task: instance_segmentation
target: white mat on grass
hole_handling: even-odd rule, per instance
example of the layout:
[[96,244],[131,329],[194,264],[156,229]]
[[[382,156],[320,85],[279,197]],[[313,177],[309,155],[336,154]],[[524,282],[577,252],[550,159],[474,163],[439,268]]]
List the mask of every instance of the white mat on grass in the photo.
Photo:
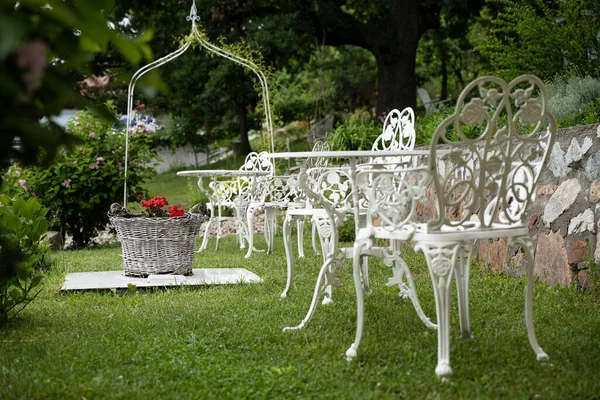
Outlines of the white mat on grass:
[[203,269],[193,269],[193,275],[188,276],[178,275],[151,275],[146,278],[138,278],[125,276],[123,271],[82,272],[67,274],[66,278],[61,290],[65,291],[72,290],[111,289],[127,288],[130,284],[139,287],[155,287],[201,285],[216,285],[246,283],[255,283],[262,282],[261,278],[252,272],[242,268],[205,268]]

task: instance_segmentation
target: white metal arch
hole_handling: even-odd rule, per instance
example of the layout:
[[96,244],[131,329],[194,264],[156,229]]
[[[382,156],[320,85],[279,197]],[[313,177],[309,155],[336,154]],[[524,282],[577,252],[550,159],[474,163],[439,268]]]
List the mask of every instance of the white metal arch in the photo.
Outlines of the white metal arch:
[[[269,97],[269,91],[266,77],[261,69],[254,63],[214,45],[209,42],[201,35],[196,22],[200,20],[194,0],[193,0],[190,13],[185,19],[191,22],[191,32],[192,36],[200,46],[208,51],[232,61],[250,70],[256,74],[261,85],[265,120],[270,141],[270,147],[272,153],[274,151],[273,125]],[[190,48],[192,41],[187,41],[183,46],[171,53],[140,68],[133,76],[129,84],[128,91],[127,117],[125,133],[126,135],[125,158],[124,175],[124,207],[127,207],[127,187],[128,165],[129,137],[130,126],[133,118],[133,101],[135,86],[136,82],[146,73],[167,63],[177,58]]]

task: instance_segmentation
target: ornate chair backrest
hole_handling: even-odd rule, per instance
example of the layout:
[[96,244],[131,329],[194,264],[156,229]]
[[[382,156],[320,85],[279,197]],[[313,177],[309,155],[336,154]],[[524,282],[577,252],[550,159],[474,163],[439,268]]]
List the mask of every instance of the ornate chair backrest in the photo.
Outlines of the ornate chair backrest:
[[268,156],[268,152],[255,153],[257,152],[250,152],[246,157],[243,165],[238,169],[245,171],[263,171],[268,172],[271,176],[274,171],[274,167]]
[[338,215],[343,219],[346,213],[352,210],[352,200],[353,196],[350,170],[347,168],[316,167],[304,172],[307,176],[304,179],[300,176],[306,186],[304,189],[308,191],[308,196],[314,199],[319,196],[321,200],[320,205],[324,208],[328,209],[333,213]]
[[525,223],[527,207],[533,199],[537,181],[543,165],[550,153],[557,129],[555,120],[547,109],[547,96],[545,87],[540,79],[531,75],[523,75],[508,83],[498,77],[488,76],[479,78],[465,87],[457,101],[455,112],[441,123],[432,136],[429,159],[437,200],[437,214],[428,224],[428,231],[438,230],[445,226],[452,226],[467,229],[489,229],[494,224],[514,224]]
[[[299,187],[298,176],[294,176],[289,179],[288,186],[290,190],[288,198],[298,203],[304,202],[311,205],[314,202],[307,198],[306,193]],[[309,171],[309,178],[311,182],[315,182],[313,169],[317,169],[327,167],[329,158],[319,157],[317,153],[315,156],[311,157],[306,160],[306,166]],[[316,153],[330,150],[330,145],[328,141],[316,140],[311,151]]]
[[384,120],[383,131],[381,135],[373,142],[372,151],[401,150],[413,150],[415,143],[415,131],[414,127],[415,117],[414,112],[410,106],[401,111],[395,109],[391,110]]
[[[394,109],[388,113],[384,121],[383,131],[375,141],[372,146],[371,151],[377,151],[413,150],[416,138],[414,125],[415,119],[414,112],[410,106],[401,111]],[[378,164],[385,163],[389,164],[402,163],[403,157],[372,157],[370,162]]]
[[295,200],[297,193],[299,190],[297,176],[293,175],[288,176],[275,176],[268,178],[265,187],[266,192],[264,201],[268,202],[275,203],[288,203]]
[[360,206],[367,210],[366,217],[366,226],[371,229],[377,220],[377,225],[388,231],[401,232],[414,232],[415,228],[414,222],[417,205],[421,200],[426,198],[428,188],[431,182],[431,175],[426,168],[388,169],[383,166],[376,166],[368,170],[358,170],[356,178],[356,188],[363,196]]
[[[236,201],[254,200],[259,197],[262,192],[263,188],[260,187],[261,181],[260,177],[240,177],[233,180],[210,182],[209,187],[211,187],[219,202],[224,203],[228,203]],[[266,152],[257,153],[252,151],[246,157],[243,165],[238,169],[244,171],[263,171],[268,172],[267,177],[273,175],[274,167],[269,158]],[[256,179],[259,184],[254,187],[254,191],[249,190],[253,188],[252,184]]]
[[[326,167],[328,164],[328,158],[319,157],[317,154],[315,157],[308,158],[306,164],[308,168],[319,167]],[[321,152],[330,150],[330,146],[329,142],[325,141],[318,140],[313,144],[312,152]]]
[[[246,157],[243,165],[239,169],[243,171],[259,171],[269,173],[263,177],[240,177],[238,180],[239,188],[238,195],[243,199],[247,198],[251,200],[258,200],[266,194],[266,188],[264,187],[267,183],[268,179],[266,178],[273,176],[274,172],[274,166],[269,157],[267,152],[251,152]],[[254,191],[251,191],[252,187],[251,182],[257,181],[258,184],[254,187]]]

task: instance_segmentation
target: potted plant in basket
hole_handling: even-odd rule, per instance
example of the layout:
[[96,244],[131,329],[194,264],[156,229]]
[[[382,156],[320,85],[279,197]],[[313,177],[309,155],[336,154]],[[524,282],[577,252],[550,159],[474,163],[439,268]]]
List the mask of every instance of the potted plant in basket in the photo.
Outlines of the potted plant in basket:
[[200,203],[193,207],[187,212],[183,209],[176,206],[169,207],[167,199],[163,196],[156,196],[149,200],[142,200],[142,213],[135,213],[125,209],[117,203],[112,204],[108,214],[110,221],[115,227],[122,248],[125,276],[144,277],[154,274],[175,274],[188,276],[192,274],[192,270],[196,240],[200,232],[200,226],[207,218],[206,214],[198,211]]

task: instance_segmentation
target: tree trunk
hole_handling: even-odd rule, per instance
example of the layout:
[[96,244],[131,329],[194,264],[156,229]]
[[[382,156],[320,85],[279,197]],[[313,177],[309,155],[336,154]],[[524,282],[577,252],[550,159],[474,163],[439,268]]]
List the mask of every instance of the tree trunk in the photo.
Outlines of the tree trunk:
[[[376,111],[378,116],[384,112],[388,113],[391,109],[397,109],[401,110],[407,107],[416,108],[416,80],[414,72],[415,68],[416,50],[417,38],[414,43],[404,47],[404,51],[400,52],[396,51],[392,53],[384,51],[374,51],[378,69],[378,99]],[[399,43],[397,47],[403,47]]]
[[248,131],[247,108],[244,103],[236,103],[236,109],[238,116],[240,124],[240,151],[243,155],[252,152],[252,148],[251,147],[248,136]]
[[440,54],[441,60],[441,95],[439,100],[446,100],[448,97],[448,78],[447,57],[447,53],[444,49]]

